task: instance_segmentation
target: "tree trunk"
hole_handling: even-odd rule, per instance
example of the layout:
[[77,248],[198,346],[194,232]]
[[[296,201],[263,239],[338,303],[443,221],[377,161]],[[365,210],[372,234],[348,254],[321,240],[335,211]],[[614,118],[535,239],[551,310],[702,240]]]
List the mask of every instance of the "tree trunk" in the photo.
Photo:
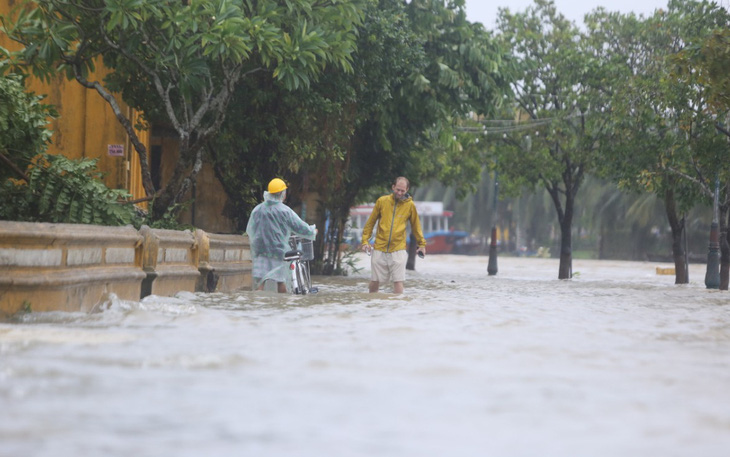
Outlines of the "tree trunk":
[[725,237],[721,238],[720,246],[721,256],[720,281],[719,290],[728,290],[729,285],[730,267],[730,249],[728,243],[728,239],[726,235]]
[[672,251],[675,267],[675,284],[685,284],[689,283],[684,246],[682,242],[683,238],[683,233],[685,229],[685,219],[678,218],[676,203],[673,190],[670,188],[665,191],[665,210],[672,234]]
[[332,222],[337,224],[337,231],[335,234],[333,259],[334,267],[334,271],[341,274],[345,271],[342,268],[342,250],[341,248],[343,240],[345,228],[347,224],[348,216],[338,213],[337,219]]
[[178,186],[174,186],[167,182],[159,192],[152,204],[151,211],[150,211],[152,220],[158,220],[162,219],[175,202],[175,197]]
[[[322,209],[316,212],[315,224],[320,231],[314,243],[315,260],[309,264],[313,274],[324,275],[328,267],[326,262],[329,257],[328,246],[327,240],[329,236],[325,229],[327,226],[327,210]],[[328,274],[331,274],[331,268],[330,270]]]
[[605,235],[605,231],[602,225],[599,230],[598,251],[598,259],[602,261],[605,257],[604,253]]
[[179,143],[179,157],[174,169],[173,174],[169,181],[163,185],[161,190],[154,201],[151,212],[153,220],[157,220],[162,219],[169,210],[175,205],[181,202],[190,188],[202,166],[202,146],[196,146],[195,150],[191,149],[189,142],[181,139]]
[[573,210],[572,195],[569,199],[566,194],[566,208],[564,216],[560,222],[561,232],[560,258],[558,279],[572,279],[572,224]]
[[17,166],[6,156],[0,151],[0,160],[13,170],[19,178],[21,178],[30,184],[30,178]]
[[143,187],[147,196],[155,195],[155,191],[150,171],[146,146],[140,140],[135,130],[131,120],[125,116],[121,108],[111,93],[105,89],[103,85],[97,81],[90,81],[84,77],[80,65],[76,64],[74,67],[76,80],[84,87],[95,90],[107,103],[111,108],[115,116],[126,132],[129,137],[130,141],[137,153],[139,160],[142,182]]
[[[351,188],[345,187],[334,188],[330,187],[325,188],[323,194],[329,196],[320,202],[320,207],[317,213],[317,225],[322,229],[329,224],[328,233],[324,234],[323,245],[326,245],[322,250],[323,254],[320,259],[321,267],[317,273],[327,275],[339,274],[344,271],[342,267],[342,255],[341,248],[350,214],[350,208],[355,205],[356,186],[351,186]],[[326,170],[321,172],[325,174]]]
[[[570,173],[564,174],[564,181],[566,185],[566,190],[562,192],[556,184],[546,187],[552,199],[557,213],[561,231],[560,255],[558,279],[572,279],[572,221],[574,213],[574,201],[578,186],[573,186]],[[565,201],[564,208],[559,197],[562,193],[565,197]]]
[[720,246],[720,281],[719,290],[727,290],[730,282],[730,234],[727,227],[730,225],[730,215],[728,209],[728,204],[720,205],[719,212],[720,234],[719,238]]

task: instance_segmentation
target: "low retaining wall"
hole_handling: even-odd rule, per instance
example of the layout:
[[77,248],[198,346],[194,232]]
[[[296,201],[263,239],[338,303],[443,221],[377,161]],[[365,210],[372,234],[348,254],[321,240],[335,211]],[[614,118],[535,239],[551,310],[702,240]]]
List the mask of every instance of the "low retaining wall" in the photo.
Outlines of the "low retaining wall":
[[141,269],[141,257],[142,237],[133,227],[103,227],[86,225],[10,222],[0,221],[0,311],[7,316],[22,311],[89,311],[97,304],[103,301],[108,293],[113,293],[122,299],[139,300],[142,280],[145,276]]
[[139,232],[144,238],[143,247],[142,266],[146,276],[142,284],[142,297],[150,295],[172,296],[180,291],[194,291],[200,274],[195,261],[197,257],[197,241],[190,230],[182,231],[155,229],[143,226]]
[[244,236],[219,234],[210,234],[198,229],[195,233],[198,246],[198,268],[201,274],[196,290],[207,292],[228,292],[240,289],[252,289],[252,263],[250,255],[250,246],[248,237]]
[[241,289],[250,290],[252,285],[249,243],[247,236],[210,234],[199,229],[194,232],[153,229],[145,226],[138,231],[132,227],[110,227],[74,224],[31,223],[0,221],[0,318],[7,318],[19,312],[36,311],[91,311],[112,293],[121,299],[136,301],[150,294],[170,296],[182,291],[227,292]]

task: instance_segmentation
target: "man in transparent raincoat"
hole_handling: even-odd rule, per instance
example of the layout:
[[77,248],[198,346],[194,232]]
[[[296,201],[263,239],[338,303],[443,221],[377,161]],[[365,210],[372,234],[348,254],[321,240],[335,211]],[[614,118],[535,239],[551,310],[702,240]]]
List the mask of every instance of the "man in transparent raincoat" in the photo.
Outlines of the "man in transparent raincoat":
[[306,224],[293,210],[284,204],[286,196],[287,184],[279,178],[274,178],[268,185],[268,190],[264,192],[264,202],[256,206],[250,216],[246,231],[250,240],[251,255],[253,260],[253,271],[254,289],[263,290],[267,280],[276,281],[278,293],[287,293],[286,287],[288,268],[288,263],[284,261],[284,253],[290,250],[289,239],[292,234],[311,240],[315,239],[317,232],[316,226]]

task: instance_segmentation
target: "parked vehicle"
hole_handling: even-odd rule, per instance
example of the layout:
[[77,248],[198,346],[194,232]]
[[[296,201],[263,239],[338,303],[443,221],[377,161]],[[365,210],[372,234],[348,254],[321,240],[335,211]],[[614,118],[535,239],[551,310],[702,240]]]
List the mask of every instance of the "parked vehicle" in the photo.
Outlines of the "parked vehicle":
[[441,230],[439,231],[429,232],[424,234],[424,238],[426,239],[426,252],[429,254],[449,254],[454,253],[454,249],[457,242],[468,237],[470,233],[463,231],[455,231]]

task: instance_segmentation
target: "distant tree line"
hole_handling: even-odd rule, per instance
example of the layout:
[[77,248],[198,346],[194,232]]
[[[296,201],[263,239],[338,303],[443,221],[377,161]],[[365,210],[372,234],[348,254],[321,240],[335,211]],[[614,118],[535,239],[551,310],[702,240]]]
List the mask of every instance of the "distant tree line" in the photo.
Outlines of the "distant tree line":
[[[728,49],[728,12],[713,2],[672,1],[649,17],[611,13],[600,7],[585,17],[583,29],[565,19],[550,0],[537,0],[525,12],[511,13],[503,9],[498,20],[498,37],[512,49],[519,69],[513,87],[514,103],[505,105],[502,120],[477,119],[465,122],[464,136],[472,137],[473,146],[489,149],[490,166],[498,172],[502,195],[516,195],[528,189],[542,188],[552,202],[561,232],[559,278],[571,278],[576,212],[589,175],[604,180],[621,190],[654,194],[663,202],[665,215],[672,233],[672,248],[678,283],[687,282],[683,236],[688,222],[684,215],[698,205],[711,206],[714,198],[718,198],[723,278],[721,286],[726,290],[730,253],[727,240],[729,167],[728,156],[728,59],[721,57]],[[717,196],[714,183],[721,183]]]

